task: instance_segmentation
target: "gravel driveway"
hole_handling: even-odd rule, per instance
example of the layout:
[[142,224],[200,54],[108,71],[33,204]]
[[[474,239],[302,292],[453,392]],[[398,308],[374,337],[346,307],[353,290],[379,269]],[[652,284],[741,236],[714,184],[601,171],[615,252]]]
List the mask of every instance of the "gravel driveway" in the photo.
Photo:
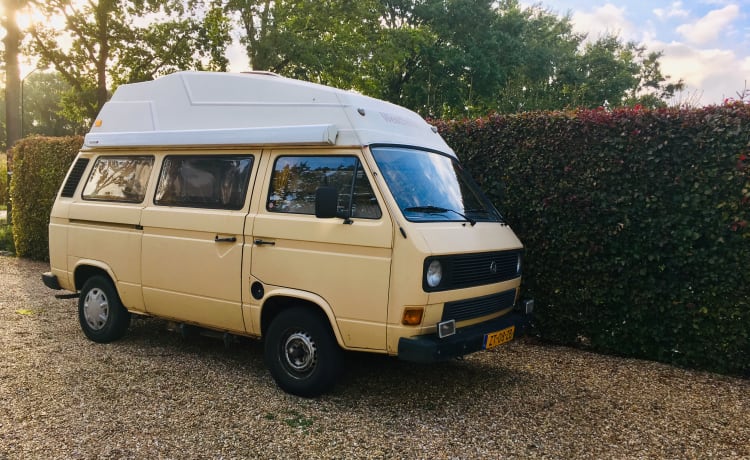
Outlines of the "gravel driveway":
[[309,401],[288,395],[278,390],[262,363],[262,345],[254,340],[227,348],[218,340],[200,337],[187,342],[168,330],[168,323],[152,319],[135,319],[125,340],[104,346],[85,340],[76,320],[76,300],[56,300],[38,278],[47,265],[0,256],[0,459],[97,458],[472,458],[671,458],[750,458],[750,381],[711,374],[688,371],[650,362],[602,356],[568,348],[543,346],[527,340],[437,366],[418,366],[379,356],[349,355],[348,372],[334,393]]

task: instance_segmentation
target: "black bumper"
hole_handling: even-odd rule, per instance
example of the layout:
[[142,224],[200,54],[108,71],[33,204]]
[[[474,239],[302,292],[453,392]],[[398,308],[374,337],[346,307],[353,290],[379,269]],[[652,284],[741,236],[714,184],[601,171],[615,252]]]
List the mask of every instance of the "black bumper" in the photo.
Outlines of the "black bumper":
[[482,350],[485,334],[515,326],[513,340],[524,334],[528,326],[529,320],[529,315],[517,312],[513,312],[499,318],[486,322],[456,330],[456,334],[442,339],[434,334],[399,339],[398,358],[405,361],[424,363],[429,363],[447,360]]
[[60,285],[56,276],[50,272],[46,272],[42,274],[42,280],[45,286],[51,289],[58,290],[62,289]]

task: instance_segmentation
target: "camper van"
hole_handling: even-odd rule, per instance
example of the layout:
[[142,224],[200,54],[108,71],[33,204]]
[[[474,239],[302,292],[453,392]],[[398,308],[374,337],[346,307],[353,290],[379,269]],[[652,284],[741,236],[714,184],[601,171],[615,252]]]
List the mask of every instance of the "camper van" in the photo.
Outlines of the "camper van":
[[534,302],[519,300],[522,266],[522,243],[460,164],[455,153],[423,118],[404,108],[358,94],[265,73],[179,72],[148,82],[120,86],[95,121],[56,198],[49,223],[50,271],[41,276],[46,286],[79,297],[78,316],[83,333],[94,342],[106,343],[119,339],[127,332],[132,314],[150,316],[229,337],[242,336],[263,339],[265,362],[278,385],[288,393],[309,397],[331,390],[342,370],[345,351],[381,353],[412,362],[433,363],[496,347],[522,335]]

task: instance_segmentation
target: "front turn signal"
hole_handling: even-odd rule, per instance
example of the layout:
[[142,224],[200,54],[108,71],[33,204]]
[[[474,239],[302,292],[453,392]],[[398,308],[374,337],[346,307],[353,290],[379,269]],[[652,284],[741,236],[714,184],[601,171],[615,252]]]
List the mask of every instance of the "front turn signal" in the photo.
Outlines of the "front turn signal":
[[416,326],[421,324],[424,310],[422,307],[410,307],[404,309],[402,320],[402,325],[412,326]]

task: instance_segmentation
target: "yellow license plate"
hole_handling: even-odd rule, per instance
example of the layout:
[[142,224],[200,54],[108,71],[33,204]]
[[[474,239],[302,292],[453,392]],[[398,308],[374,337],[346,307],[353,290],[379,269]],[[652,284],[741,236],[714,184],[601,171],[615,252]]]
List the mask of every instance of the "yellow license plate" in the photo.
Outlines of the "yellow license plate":
[[494,348],[505,343],[510,342],[514,336],[515,326],[510,327],[502,330],[489,333],[484,335],[484,341],[483,348],[487,350]]

